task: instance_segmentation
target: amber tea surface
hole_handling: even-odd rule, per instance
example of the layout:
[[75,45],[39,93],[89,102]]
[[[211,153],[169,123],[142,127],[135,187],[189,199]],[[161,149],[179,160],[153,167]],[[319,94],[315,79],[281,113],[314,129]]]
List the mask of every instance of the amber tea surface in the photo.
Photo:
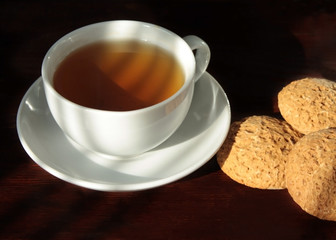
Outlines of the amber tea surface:
[[104,110],[121,111],[126,111],[138,109],[150,106],[160,102],[168,98],[178,91],[184,83],[184,75],[181,67],[177,61],[171,54],[157,46],[138,41],[106,42],[97,42],[80,48],[69,54],[61,63],[56,70],[53,80],[55,90],[69,100],[76,103],[87,107]]

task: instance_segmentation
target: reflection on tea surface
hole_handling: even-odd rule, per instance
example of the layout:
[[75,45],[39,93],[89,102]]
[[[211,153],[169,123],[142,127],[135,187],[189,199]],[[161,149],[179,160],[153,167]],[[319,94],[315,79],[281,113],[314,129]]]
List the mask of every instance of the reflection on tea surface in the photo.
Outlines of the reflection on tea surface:
[[56,91],[71,101],[84,106],[97,109],[117,111],[125,111],[138,109],[150,106],[160,102],[170,97],[181,88],[184,82],[184,75],[181,66],[171,54],[157,46],[138,41],[125,41],[115,42],[101,41],[77,49],[64,59],[58,67],[54,75],[53,84]]

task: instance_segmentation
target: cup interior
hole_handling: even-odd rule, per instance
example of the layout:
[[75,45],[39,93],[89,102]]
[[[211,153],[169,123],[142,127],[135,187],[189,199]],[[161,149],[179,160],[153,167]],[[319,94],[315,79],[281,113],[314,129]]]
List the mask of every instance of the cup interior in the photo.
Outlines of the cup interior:
[[174,33],[161,27],[148,23],[133,21],[110,21],[93,24],[83,27],[71,32],[60,39],[53,45],[47,53],[43,61],[42,68],[42,76],[46,84],[50,85],[51,89],[53,86],[53,77],[56,70],[60,63],[73,51],[83,46],[102,40],[121,41],[125,40],[126,41],[130,40],[143,41],[147,43],[153,44],[167,51],[172,54],[181,67],[185,76],[184,80],[184,84],[180,90],[172,96],[170,98],[182,91],[187,85],[191,83],[195,70],[195,58],[188,44],[181,38]]

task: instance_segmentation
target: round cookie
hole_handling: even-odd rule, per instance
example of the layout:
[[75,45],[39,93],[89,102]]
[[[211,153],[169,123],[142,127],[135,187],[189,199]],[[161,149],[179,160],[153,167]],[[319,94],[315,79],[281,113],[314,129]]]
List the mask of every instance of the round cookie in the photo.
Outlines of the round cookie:
[[331,220],[336,221],[336,129],[334,128],[321,130],[307,135],[299,140],[288,155],[288,160],[286,166],[286,181],[288,190],[294,201],[305,211],[312,215],[325,220]]
[[291,127],[286,121],[267,116],[251,116],[239,121],[232,123],[227,138],[217,154],[217,161],[223,172],[236,181],[250,187],[264,189],[281,189],[286,188],[285,179],[285,164],[287,155],[295,143],[302,135]]
[[297,130],[304,134],[306,134],[331,127],[336,127],[336,83],[327,79],[315,78],[304,78],[304,79],[293,81],[282,89],[278,94],[278,107],[283,118]]

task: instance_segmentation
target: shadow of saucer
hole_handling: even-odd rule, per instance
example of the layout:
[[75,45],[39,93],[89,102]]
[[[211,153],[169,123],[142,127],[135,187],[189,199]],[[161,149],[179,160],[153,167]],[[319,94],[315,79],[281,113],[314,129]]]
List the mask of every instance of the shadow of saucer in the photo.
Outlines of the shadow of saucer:
[[194,172],[181,179],[180,181],[185,182],[183,181],[188,181],[202,177],[205,175],[211,174],[216,172],[220,171],[220,168],[217,162],[217,156],[212,157],[212,158],[200,168]]

